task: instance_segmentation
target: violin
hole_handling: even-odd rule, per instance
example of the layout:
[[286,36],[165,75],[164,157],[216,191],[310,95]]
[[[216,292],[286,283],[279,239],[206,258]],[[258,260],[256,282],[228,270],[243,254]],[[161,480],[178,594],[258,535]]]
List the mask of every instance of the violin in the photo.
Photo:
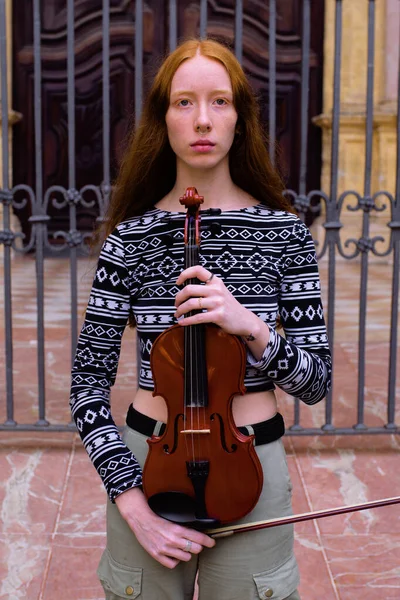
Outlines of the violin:
[[[162,396],[166,403],[168,414],[166,428],[162,435],[148,439],[149,450],[143,471],[143,491],[152,510],[166,519],[198,529],[206,529],[238,520],[250,512],[256,504],[262,490],[263,480],[262,468],[253,444],[253,437],[242,434],[235,425],[232,414],[233,396],[245,393],[244,380],[246,357],[245,345],[237,336],[226,333],[216,325],[208,323],[184,326],[174,325],[159,335],[153,344],[150,359],[154,382],[153,396]],[[200,232],[200,206],[204,201],[195,188],[188,188],[180,201],[186,208],[184,237],[185,249],[185,269],[199,264]],[[185,284],[201,283],[197,280],[187,280]],[[189,316],[196,314],[198,310],[190,312]]]

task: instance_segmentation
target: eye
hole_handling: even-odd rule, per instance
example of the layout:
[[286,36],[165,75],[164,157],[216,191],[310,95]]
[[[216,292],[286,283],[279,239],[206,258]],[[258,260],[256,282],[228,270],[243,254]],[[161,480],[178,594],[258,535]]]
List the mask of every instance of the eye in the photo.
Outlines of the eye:
[[183,99],[178,102],[178,106],[180,106],[184,107],[189,106],[189,100],[185,99]]
[[217,98],[215,101],[215,102],[218,106],[222,106],[228,103],[227,102],[225,99],[221,98]]

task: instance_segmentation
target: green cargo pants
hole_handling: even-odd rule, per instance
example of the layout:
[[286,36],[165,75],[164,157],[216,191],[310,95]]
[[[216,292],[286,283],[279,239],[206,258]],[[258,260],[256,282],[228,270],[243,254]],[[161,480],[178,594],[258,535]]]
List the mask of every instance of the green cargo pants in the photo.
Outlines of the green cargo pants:
[[[297,564],[293,552],[293,526],[287,525],[245,533],[219,539],[213,549],[205,549],[198,555],[193,555],[192,561],[180,563],[172,570],[162,566],[149,555],[136,540],[134,535],[120,514],[115,504],[108,502],[107,511],[107,547],[102,556],[97,573],[104,589],[106,600],[192,600],[197,572],[198,574],[199,600],[300,600],[297,590],[299,579]],[[283,443],[280,439],[271,443],[255,447],[263,467],[264,481],[262,493],[256,507],[241,522],[250,522],[291,514],[291,486]],[[146,436],[127,427],[124,432],[124,440],[143,467],[147,452]]]

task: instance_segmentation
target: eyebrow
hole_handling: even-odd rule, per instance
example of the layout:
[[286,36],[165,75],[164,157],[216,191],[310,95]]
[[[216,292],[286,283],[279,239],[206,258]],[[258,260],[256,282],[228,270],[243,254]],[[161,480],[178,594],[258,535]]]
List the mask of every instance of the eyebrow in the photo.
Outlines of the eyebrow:
[[[216,89],[211,91],[212,95],[216,94],[221,95],[233,95],[233,91],[228,89]],[[174,92],[171,92],[171,96],[186,95],[194,95],[197,93],[192,91],[186,90],[178,90]]]

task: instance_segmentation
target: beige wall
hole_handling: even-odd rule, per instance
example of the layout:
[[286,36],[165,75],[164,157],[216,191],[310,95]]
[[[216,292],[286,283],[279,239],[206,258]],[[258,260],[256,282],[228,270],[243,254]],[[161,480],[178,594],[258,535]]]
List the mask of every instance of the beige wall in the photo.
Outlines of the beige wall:
[[386,58],[385,65],[385,93],[387,101],[395,102],[397,98],[398,88],[398,69],[400,54],[400,0],[387,0],[386,17],[386,35],[385,54]]
[[[0,113],[0,186],[3,187],[3,183],[5,183],[5,187],[11,185],[12,164],[11,159],[12,155],[11,151],[12,129],[13,125],[20,120],[21,115],[12,110],[11,64],[12,64],[11,56],[12,46],[12,11],[11,0],[6,0],[6,13],[7,29],[6,38],[7,42],[8,86],[7,92],[8,104],[8,133],[9,155],[9,182],[3,182],[3,171],[2,148],[2,132],[3,128],[1,112]],[[2,216],[3,208],[0,203],[0,228],[2,228]],[[0,85],[0,104],[3,92]],[[2,246],[0,246],[0,251],[2,251]]]
[[[367,64],[368,2],[364,0],[343,0],[342,60],[341,71],[339,159],[338,194],[352,189],[364,194]],[[396,108],[399,48],[400,0],[379,0],[375,5],[374,106],[373,135],[373,157],[371,191],[386,190],[394,195],[395,189],[396,159]],[[335,26],[335,0],[326,0],[324,52],[323,113],[313,120],[323,131],[323,148],[322,189],[329,194],[330,188],[332,107],[333,103],[334,34]],[[388,208],[384,213],[371,212],[371,230],[374,235],[387,231],[386,225],[391,215]],[[346,211],[340,219],[351,227],[351,234],[360,235],[362,215],[361,210],[354,213]],[[349,203],[354,204],[349,198]]]

